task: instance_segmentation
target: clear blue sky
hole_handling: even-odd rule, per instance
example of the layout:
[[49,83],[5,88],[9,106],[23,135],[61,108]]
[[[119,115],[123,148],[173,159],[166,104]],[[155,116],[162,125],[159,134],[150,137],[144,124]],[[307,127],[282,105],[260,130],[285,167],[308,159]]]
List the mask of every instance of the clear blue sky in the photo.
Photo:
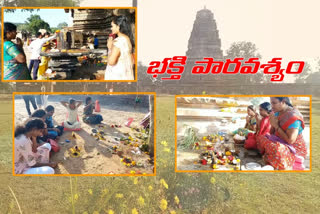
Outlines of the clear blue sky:
[[17,9],[14,13],[4,13],[4,21],[6,22],[23,23],[33,14],[35,14],[40,15],[41,19],[42,19],[48,23],[49,23],[50,27],[56,27],[59,23],[66,22],[69,26],[72,22],[72,18],[70,12],[68,13],[64,13],[66,12],[62,9],[41,9],[38,11],[33,11],[32,13],[28,11],[23,11],[22,13],[21,9]]

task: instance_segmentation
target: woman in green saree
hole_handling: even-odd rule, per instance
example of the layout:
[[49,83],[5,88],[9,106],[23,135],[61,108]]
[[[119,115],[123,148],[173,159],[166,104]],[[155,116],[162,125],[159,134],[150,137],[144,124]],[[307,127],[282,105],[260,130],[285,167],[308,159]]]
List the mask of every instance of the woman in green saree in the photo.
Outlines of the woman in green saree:
[[4,66],[4,80],[31,80],[31,78],[26,62],[26,58],[25,54],[23,50],[23,44],[21,39],[17,37],[17,44],[13,43],[14,42],[10,41],[16,38],[17,31],[16,33],[17,28],[16,25],[6,22],[4,24],[4,36],[3,34],[4,42],[3,46],[4,54],[3,52]]

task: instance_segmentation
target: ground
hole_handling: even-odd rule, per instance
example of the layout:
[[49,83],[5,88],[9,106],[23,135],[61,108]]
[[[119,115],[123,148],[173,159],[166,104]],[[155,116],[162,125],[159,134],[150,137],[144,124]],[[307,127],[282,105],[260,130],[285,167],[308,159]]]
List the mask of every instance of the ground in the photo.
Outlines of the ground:
[[[182,148],[178,147],[177,154],[177,166],[178,170],[211,170],[210,165],[201,165],[199,162],[201,153],[205,152],[205,148],[204,150],[203,147],[199,150]],[[232,142],[231,144],[227,144],[230,148],[234,149],[238,149],[240,151],[239,156],[241,160],[241,165],[242,167],[249,163],[255,162],[262,166],[262,167],[266,165],[261,156],[257,150],[248,150],[243,147],[243,145],[234,145]],[[309,125],[304,128],[303,134],[308,150],[308,155],[304,162],[305,170],[310,170],[310,127]],[[177,143],[178,145],[182,143],[184,139],[183,132],[178,132]],[[181,130],[185,123],[182,121],[178,121],[178,130]],[[215,133],[214,132],[198,135],[199,140],[204,136]],[[230,170],[230,168],[226,168],[222,166],[219,167],[221,168],[216,170]],[[202,141],[200,142],[203,144],[206,142]],[[230,139],[232,139],[232,135],[230,135]],[[245,170],[245,168],[241,168],[241,170]],[[189,125],[191,123],[186,123]]]
[[[139,145],[143,142],[135,136],[140,133],[135,130],[127,127],[124,125],[128,118],[133,117],[134,121],[131,125],[131,127],[141,128],[139,124],[148,110],[146,109],[135,110],[132,106],[119,107],[118,110],[107,109],[111,106],[101,106],[101,111],[100,113],[104,119],[103,124],[107,125],[103,128],[101,128],[96,125],[90,125],[83,123],[81,117],[83,110],[83,106],[79,106],[79,118],[81,122],[82,130],[74,133],[76,133],[76,140],[71,136],[73,132],[67,131],[57,141],[62,149],[58,152],[52,154],[51,161],[59,163],[57,168],[55,170],[56,174],[130,174],[130,171],[134,171],[149,174],[153,174],[153,166],[148,161],[149,155],[143,153],[140,155],[136,155],[132,153],[136,147],[127,145],[125,145],[114,138],[129,137],[124,133],[128,133],[133,138],[138,140]],[[121,158],[116,154],[112,154],[110,149],[114,146],[118,146],[124,152],[124,156],[131,157],[134,161],[142,163],[144,167],[129,167],[125,166],[120,162]],[[17,99],[15,103],[15,122],[19,124],[27,117],[27,113],[23,99]],[[66,119],[66,109],[59,102],[48,102],[48,105],[53,105],[55,109],[54,119],[56,124],[60,124]],[[93,129],[102,130],[104,131],[106,140],[101,140],[97,141],[91,134]],[[69,149],[77,145],[80,149],[81,157],[71,157]],[[111,124],[121,125],[121,128],[111,128]],[[66,140],[70,140],[71,142],[67,144]],[[117,109],[117,107],[113,105],[113,109]]]
[[[191,173],[175,173],[174,158],[175,136],[174,132],[175,126],[174,118],[175,108],[174,96],[161,96],[157,95],[157,116],[156,131],[157,144],[156,177],[52,177],[12,177],[12,102],[10,97],[0,103],[0,117],[1,121],[0,138],[0,174],[1,178],[0,187],[0,205],[2,213],[19,213],[19,205],[23,213],[107,213],[112,210],[116,213],[132,213],[132,209],[136,209],[140,213],[164,213],[159,206],[167,202],[167,211],[174,211],[178,213],[239,213],[317,213],[320,208],[319,197],[320,177],[320,145],[316,142],[320,141],[320,100],[313,96],[312,115],[312,172],[300,173]],[[179,198],[178,206],[176,202],[175,195]],[[164,180],[168,186],[164,186]],[[10,192],[9,186],[14,192]]]

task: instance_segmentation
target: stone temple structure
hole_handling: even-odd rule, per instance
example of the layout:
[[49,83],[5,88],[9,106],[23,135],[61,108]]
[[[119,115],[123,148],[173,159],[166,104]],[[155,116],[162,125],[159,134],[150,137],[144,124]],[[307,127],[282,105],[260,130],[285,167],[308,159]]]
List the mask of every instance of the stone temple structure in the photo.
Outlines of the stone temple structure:
[[213,57],[219,59],[223,59],[223,54],[221,48],[221,41],[219,37],[219,32],[217,29],[217,25],[212,12],[205,8],[197,12],[196,20],[195,20],[191,34],[188,44],[188,49],[185,56],[188,56],[188,59],[197,59],[195,60],[201,59],[204,57]]
[[223,60],[223,54],[221,48],[221,41],[219,37],[219,33],[216,22],[214,18],[214,14],[209,10],[205,6],[202,10],[198,11],[196,17],[190,37],[188,43],[188,49],[186,55],[188,58],[187,64],[184,71],[185,75],[182,81],[185,82],[203,80],[201,79],[208,80],[212,80],[217,77],[214,75],[192,75],[191,72],[192,68],[195,64],[196,61],[203,61],[203,57],[212,57],[217,60]]
[[180,80],[171,80],[163,81],[163,83],[169,91],[172,90],[178,92],[188,91],[184,89],[193,88],[198,85],[205,90],[206,85],[212,86],[213,81],[217,80],[220,75],[214,75],[210,74],[206,75],[198,75],[200,74],[193,75],[191,72],[194,65],[196,61],[203,61],[203,58],[208,57],[213,58],[216,60],[223,60],[223,53],[221,49],[221,40],[219,37],[219,33],[216,22],[214,18],[214,14],[209,10],[205,8],[197,12],[196,18],[191,33],[188,43],[188,48],[186,54],[187,58],[187,62],[185,66],[185,69]]

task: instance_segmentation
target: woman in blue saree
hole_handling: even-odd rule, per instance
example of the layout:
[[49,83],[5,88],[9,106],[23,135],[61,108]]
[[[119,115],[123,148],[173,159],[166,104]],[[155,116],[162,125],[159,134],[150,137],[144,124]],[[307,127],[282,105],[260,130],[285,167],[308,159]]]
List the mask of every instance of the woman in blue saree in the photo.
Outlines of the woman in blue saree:
[[17,44],[13,43],[14,42],[10,41],[16,38],[17,31],[16,33],[17,28],[16,25],[6,22],[4,24],[4,36],[3,34],[4,42],[3,46],[4,54],[3,52],[4,66],[4,80],[31,80],[31,77],[27,67],[26,61],[26,57],[23,50],[23,44],[21,39],[17,38]]

